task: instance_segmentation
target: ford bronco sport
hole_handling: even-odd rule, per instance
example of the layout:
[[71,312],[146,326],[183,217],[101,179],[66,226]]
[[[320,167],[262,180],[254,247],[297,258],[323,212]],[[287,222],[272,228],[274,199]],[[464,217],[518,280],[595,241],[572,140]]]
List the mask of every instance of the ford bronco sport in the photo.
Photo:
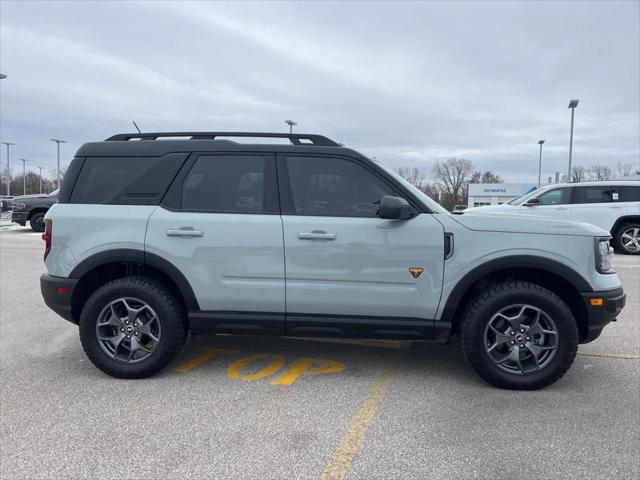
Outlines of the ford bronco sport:
[[[48,272],[41,277],[41,291],[47,305],[62,317],[78,325],[81,343],[90,360],[105,373],[120,378],[143,378],[157,373],[179,353],[189,331],[201,332],[412,339],[442,342],[457,334],[471,367],[488,382],[502,388],[537,389],[557,381],[573,363],[578,344],[593,341],[625,305],[623,287],[611,264],[610,233],[593,225],[518,215],[451,215],[411,184],[361,154],[320,135],[200,132],[123,134],[82,146],[72,161],[55,204],[45,216],[45,261]],[[239,143],[229,138],[282,138],[290,144]]]

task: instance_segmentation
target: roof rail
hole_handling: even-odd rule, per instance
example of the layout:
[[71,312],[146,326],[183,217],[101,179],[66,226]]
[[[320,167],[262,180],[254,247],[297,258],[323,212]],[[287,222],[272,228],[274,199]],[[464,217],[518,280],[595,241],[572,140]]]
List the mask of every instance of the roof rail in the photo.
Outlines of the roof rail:
[[253,137],[276,138],[285,138],[290,140],[292,144],[297,145],[320,146],[341,146],[340,144],[322,135],[310,134],[276,133],[240,132],[158,132],[154,133],[130,133],[113,135],[104,141],[128,141],[133,139],[142,140],[156,140],[162,137],[188,137],[184,139],[201,140],[214,140],[218,137]]

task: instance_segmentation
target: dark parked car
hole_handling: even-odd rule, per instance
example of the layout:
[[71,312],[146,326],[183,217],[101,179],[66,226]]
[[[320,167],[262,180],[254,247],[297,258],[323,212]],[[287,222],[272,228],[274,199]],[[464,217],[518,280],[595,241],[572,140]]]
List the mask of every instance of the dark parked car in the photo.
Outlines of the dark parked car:
[[12,201],[14,197],[12,196],[0,196],[0,212],[4,212],[10,210],[11,208]]
[[50,207],[58,201],[58,189],[49,194],[42,194],[18,196],[13,199],[12,221],[24,227],[28,221],[33,230],[37,232],[44,232],[45,226],[44,217]]

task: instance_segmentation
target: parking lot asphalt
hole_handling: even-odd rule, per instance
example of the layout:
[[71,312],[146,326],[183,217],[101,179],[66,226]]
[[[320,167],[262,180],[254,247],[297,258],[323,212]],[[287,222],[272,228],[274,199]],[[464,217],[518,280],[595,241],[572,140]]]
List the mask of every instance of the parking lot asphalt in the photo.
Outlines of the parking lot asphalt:
[[38,279],[44,269],[42,240],[28,229],[0,230],[0,479],[71,478],[199,478],[345,478],[349,479],[418,478],[441,479],[639,478],[640,469],[640,257],[616,256],[614,261],[629,298],[623,314],[594,343],[581,346],[575,364],[563,379],[542,391],[529,392],[502,391],[485,384],[466,365],[458,343],[446,345],[375,341],[333,341],[270,337],[192,336],[179,358],[161,374],[148,380],[114,380],[94,368],[82,352],[76,327],[52,313],[41,300]]

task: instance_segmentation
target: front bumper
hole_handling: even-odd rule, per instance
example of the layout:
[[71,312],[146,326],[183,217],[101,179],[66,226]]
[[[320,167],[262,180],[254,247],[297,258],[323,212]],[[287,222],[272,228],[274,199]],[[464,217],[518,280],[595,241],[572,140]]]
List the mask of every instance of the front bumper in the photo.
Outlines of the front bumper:
[[73,323],[78,323],[72,314],[72,299],[73,291],[78,281],[77,279],[55,277],[48,274],[42,274],[40,278],[41,293],[46,305],[63,318]]
[[22,226],[25,226],[27,221],[28,213],[29,212],[15,211],[15,209],[12,213],[11,217],[11,221],[15,223],[17,223]]
[[598,338],[605,326],[612,321],[615,321],[618,315],[625,305],[626,299],[626,295],[621,287],[617,289],[608,291],[582,293],[586,308],[587,316],[587,330],[585,338],[581,339],[581,343],[588,343]]

